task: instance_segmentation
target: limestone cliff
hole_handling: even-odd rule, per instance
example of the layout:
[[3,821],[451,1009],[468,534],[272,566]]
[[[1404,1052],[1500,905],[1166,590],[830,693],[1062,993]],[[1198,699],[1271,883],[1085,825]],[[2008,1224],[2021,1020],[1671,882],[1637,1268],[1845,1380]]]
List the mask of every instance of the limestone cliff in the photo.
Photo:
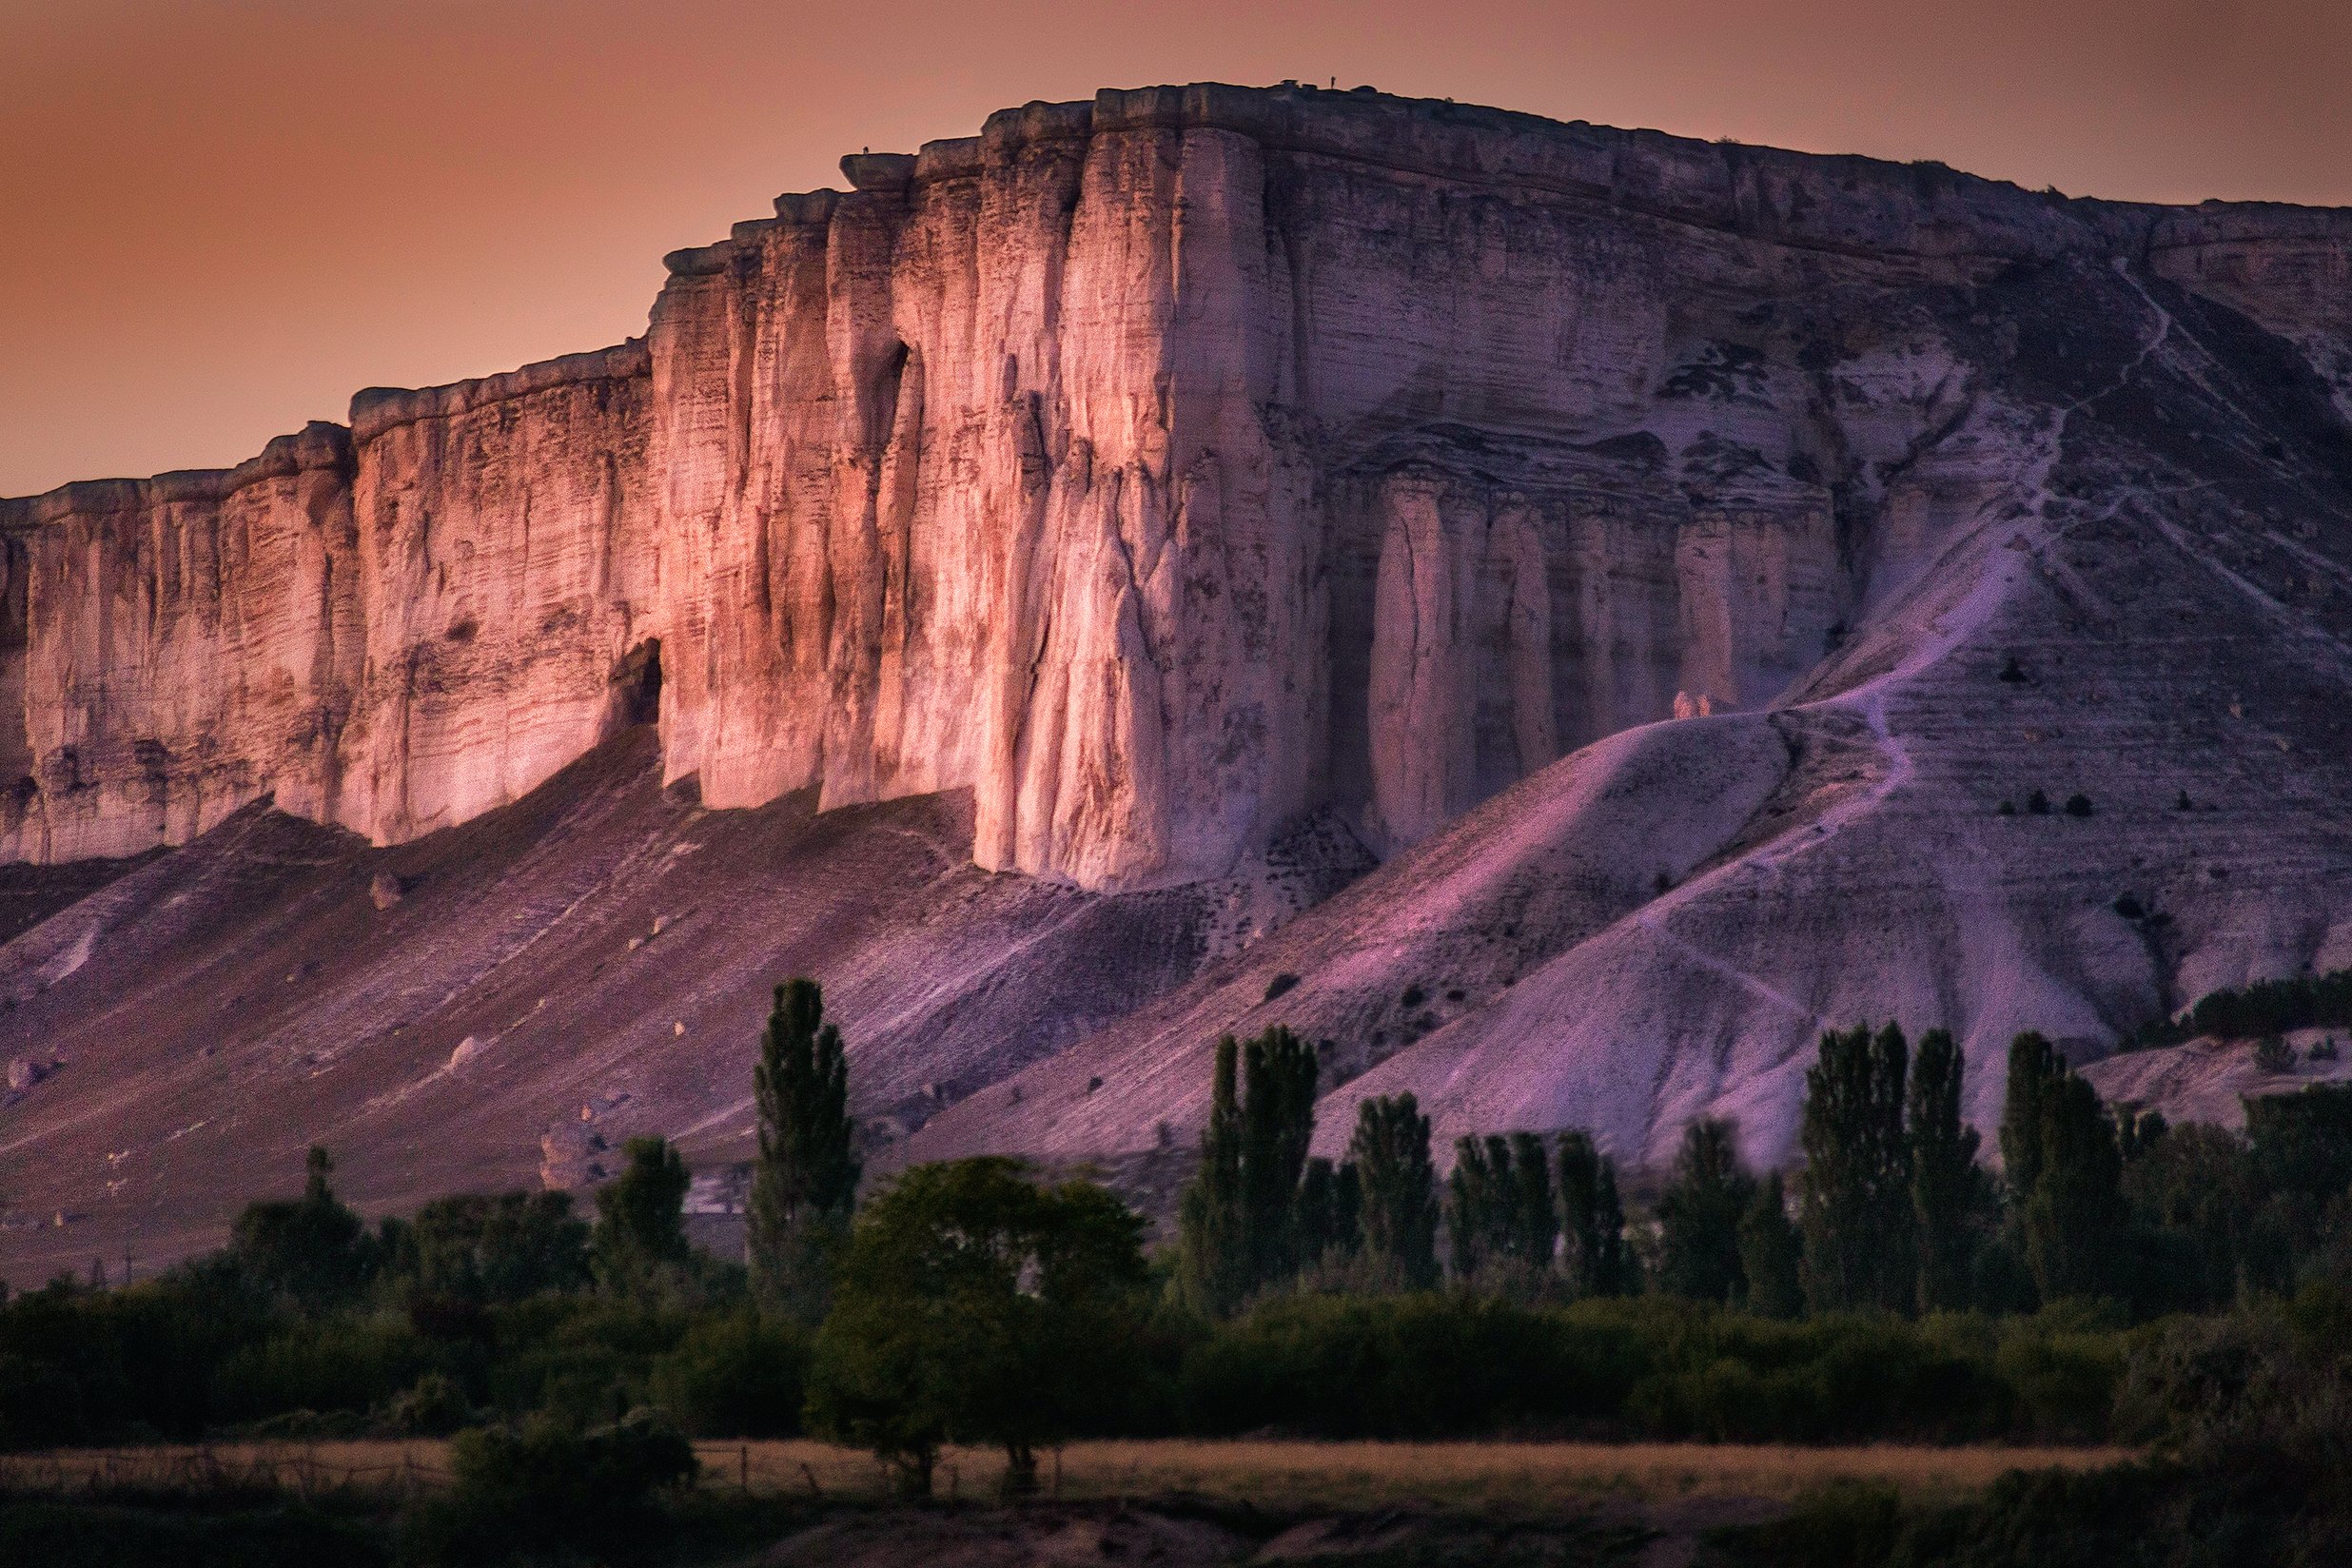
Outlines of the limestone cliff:
[[[987,1149],[1099,1162],[1159,1203],[1205,1107],[1211,1041],[1280,1023],[1323,1043],[1320,1138],[1343,1141],[1360,1096],[1411,1089],[1441,1135],[1583,1127],[1622,1159],[1664,1159],[1692,1117],[1732,1116],[1753,1161],[1785,1159],[1817,1033],[1865,1020],[1952,1029],[1969,1052],[1970,1113],[1992,1120],[2010,1032],[2038,1028],[2080,1062],[2212,987],[2352,963],[2352,214],[2241,205],[2156,209],[2032,194],[1945,170],[1708,145],[1372,95],[1209,88],[1118,92],[995,115],[978,138],[844,161],[851,190],[789,197],[718,245],[675,254],[643,341],[448,388],[361,394],[347,429],[317,425],[232,471],[88,484],[0,506],[0,858],[57,862],[201,841],[139,863],[0,869],[0,1055],[64,1066],[0,1096],[0,1273],[33,1282],[88,1260],[89,1227],[198,1243],[326,1129],[382,1206],[462,1186],[591,1179],[595,1140],[662,1131],[706,1165],[749,1152],[748,1072],[776,972],[818,973],[849,1038],[872,1164]],[[2103,1079],[2195,1114],[2243,1079],[2230,1063],[2119,1063]]]
[[1,506],[1,854],[32,861],[126,853],[184,841],[253,798],[395,843],[514,800],[625,722],[657,712],[663,769],[718,807],[814,788],[825,806],[970,787],[977,863],[1111,889],[1213,877],[1320,806],[1336,807],[1377,852],[1395,852],[1577,746],[1677,710],[1757,708],[1786,691],[2039,460],[1991,373],[2018,342],[1964,343],[1925,323],[1936,293],[2117,265],[2226,304],[2295,345],[2341,408],[2352,407],[2352,218],[2276,207],[2140,208],[2033,194],[1944,170],[1711,145],[1376,95],[1207,87],[1127,91],[996,114],[978,137],[844,161],[852,190],[789,197],[718,245],[675,254],[644,342],[430,392],[360,394],[347,431],[318,425],[229,472],[84,485]]

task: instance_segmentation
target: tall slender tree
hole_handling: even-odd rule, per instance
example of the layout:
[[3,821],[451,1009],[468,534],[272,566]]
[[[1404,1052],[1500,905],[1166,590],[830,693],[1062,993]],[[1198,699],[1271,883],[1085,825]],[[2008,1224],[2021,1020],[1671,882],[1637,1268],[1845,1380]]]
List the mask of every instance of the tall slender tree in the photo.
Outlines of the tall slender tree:
[[1558,1252],[1559,1218],[1552,1183],[1551,1166],[1541,1137],[1524,1130],[1509,1135],[1515,1183],[1512,1230],[1515,1260],[1521,1278],[1531,1285],[1551,1274]]
[[1179,1281],[1183,1293],[1204,1310],[1223,1314],[1238,1309],[1251,1295],[1296,1273],[1311,1259],[1302,1189],[1312,1129],[1319,1064],[1312,1046],[1278,1025],[1244,1045],[1228,1035],[1217,1045],[1210,1113],[1203,1143],[1203,1164],[1180,1204]]
[[1182,1292],[1200,1309],[1221,1315],[1234,1310],[1249,1291],[1249,1274],[1245,1245],[1243,1153],[1245,1143],[1239,1090],[1239,1042],[1229,1034],[1216,1043],[1210,1108],[1201,1144],[1202,1159],[1198,1172],[1184,1192],[1180,1203],[1178,1276]]
[[1738,1227],[1738,1248],[1748,1308],[1761,1317],[1792,1320],[1802,1314],[1801,1241],[1789,1216],[1783,1177],[1774,1169],[1759,1183]]
[[1384,1282],[1408,1289],[1425,1289],[1438,1283],[1436,1182],[1429,1147],[1430,1123],[1410,1092],[1368,1099],[1361,1103],[1350,1152],[1362,1183],[1363,1256],[1368,1266]]
[[1624,1240],[1624,1219],[1612,1161],[1600,1154],[1588,1133],[1574,1129],[1558,1135],[1555,1168],[1565,1265],[1571,1289],[1578,1297],[1609,1297],[1629,1293],[1633,1286],[1632,1261]]
[[1872,1308],[1908,1312],[1916,1297],[1910,1151],[1904,1129],[1908,1048],[1903,1032],[1891,1023],[1873,1036],[1866,1027],[1823,1035],[1817,1064],[1809,1070],[1800,1139],[1806,1161],[1801,1198],[1804,1286],[1808,1304],[1814,1312]]
[[1603,1157],[1598,1167],[1594,1204],[1595,1230],[1599,1243],[1593,1273],[1594,1295],[1616,1297],[1638,1295],[1643,1288],[1641,1264],[1626,1236],[1626,1217],[1613,1160]]
[[825,1020],[821,989],[811,979],[795,977],[777,987],[754,1076],[759,1144],[748,1211],[747,1252],[755,1290],[764,1303],[813,1323],[824,1314],[834,1258],[847,1235],[861,1170],[848,1102],[847,1054],[837,1028]]
[[1296,1273],[1303,1261],[1299,1231],[1299,1191],[1313,1130],[1318,1065],[1313,1047],[1279,1024],[1244,1046],[1242,1191],[1244,1230],[1251,1288],[1262,1288]]
[[1308,1160],[1300,1184],[1299,1221],[1303,1267],[1345,1264],[1357,1256],[1361,1247],[1361,1186],[1353,1161],[1336,1165],[1321,1157]]
[[1507,1136],[1465,1137],[1457,1141],[1455,1167],[1448,1177],[1445,1212],[1451,1262],[1456,1275],[1516,1294],[1532,1294],[1551,1269],[1558,1249],[1558,1219],[1553,1198],[1550,1168],[1540,1138],[1521,1131]]
[[2113,1124],[2089,1082],[2064,1068],[2056,1079],[2045,1085],[2039,1104],[2043,1132],[2036,1184],[2024,1207],[2027,1258],[2036,1285],[2045,1303],[2069,1297],[2114,1298],[2124,1293],[2128,1215],[2121,1192],[2122,1166]]
[[1908,1119],[1911,1165],[1911,1193],[1918,1264],[1916,1304],[1921,1312],[1957,1310],[1970,1303],[1975,1249],[1987,1213],[1985,1180],[1975,1162],[1982,1138],[1961,1114],[1966,1057],[1950,1032],[1939,1028],[1922,1035],[1910,1083]]
[[[1470,1280],[1489,1271],[1508,1244],[1500,1232],[1507,1222],[1507,1202],[1498,1200],[1510,1186],[1510,1151],[1503,1140],[1464,1136],[1457,1140],[1455,1165],[1447,1179],[1444,1214],[1451,1268],[1456,1277]],[[1488,1144],[1493,1145],[1494,1158],[1489,1158]]]
[[1734,1125],[1723,1120],[1702,1120],[1688,1126],[1675,1164],[1673,1179],[1657,1204],[1660,1242],[1657,1283],[1665,1291],[1697,1301],[1729,1303],[1743,1299],[1747,1286],[1740,1245],[1740,1225],[1754,1196],[1755,1183],[1738,1161]]
[[2039,1182],[2044,1136],[2042,1104],[2065,1070],[2065,1065],[2049,1042],[2038,1032],[2027,1031],[2014,1036],[2009,1047],[2003,1118],[1998,1136],[2004,1177],[2013,1210],[2020,1214]]

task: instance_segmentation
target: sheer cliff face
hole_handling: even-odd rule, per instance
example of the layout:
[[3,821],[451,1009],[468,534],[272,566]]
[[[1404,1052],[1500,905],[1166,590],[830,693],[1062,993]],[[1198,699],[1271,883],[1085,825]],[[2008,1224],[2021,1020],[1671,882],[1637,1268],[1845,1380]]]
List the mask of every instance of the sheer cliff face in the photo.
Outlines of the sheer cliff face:
[[511,801],[616,729],[657,710],[664,772],[725,807],[813,788],[822,806],[971,788],[976,861],[1103,888],[1211,877],[1325,805],[1383,853],[1406,846],[1557,756],[1633,724],[1770,703],[2049,455],[2036,419],[2002,390],[2018,341],[1939,314],[1939,292],[2125,255],[2280,332],[2348,408],[2346,227],[2338,215],[2069,205],[1949,173],[1694,144],[1394,99],[1206,88],[1121,93],[998,114],[979,138],[844,162],[853,190],[791,197],[717,245],[676,254],[644,343],[429,393],[363,393],[348,434],[319,426],[232,473],[76,487],[0,511],[0,772],[23,779],[0,806],[0,852],[29,860],[122,853],[186,839],[252,797],[397,842]]
[[385,843],[464,821],[530,791],[629,717],[629,653],[654,620],[657,578],[645,465],[646,358],[638,348],[623,348],[439,392],[362,396],[353,408],[357,459],[351,494],[361,631],[349,722],[339,749],[342,772],[328,817]]
[[672,774],[698,773],[706,802],[738,806],[814,784],[827,804],[970,785],[976,791],[976,859],[1100,885],[1210,874],[1316,802],[1324,710],[1323,531],[1284,369],[1293,356],[1265,233],[1263,149],[1231,132],[1151,128],[1090,136],[1084,108],[1036,110],[914,160],[852,160],[857,192],[784,201],[777,222],[744,225],[727,245],[676,257],[652,328],[664,589],[664,752]]
[[13,859],[50,861],[131,853],[192,838],[265,791],[300,815],[330,816],[336,797],[340,744],[359,676],[360,593],[351,500],[351,445],[342,428],[316,424],[235,470],[75,485],[0,512],[8,562],[0,688],[10,698],[0,752],[18,780],[0,807],[0,853]]

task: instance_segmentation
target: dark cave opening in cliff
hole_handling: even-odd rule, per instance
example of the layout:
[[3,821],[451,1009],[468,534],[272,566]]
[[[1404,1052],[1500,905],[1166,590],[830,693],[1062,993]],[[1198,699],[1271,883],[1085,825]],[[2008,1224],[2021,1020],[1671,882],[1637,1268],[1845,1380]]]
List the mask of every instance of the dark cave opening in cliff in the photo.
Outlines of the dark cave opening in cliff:
[[608,736],[628,729],[658,721],[662,677],[659,638],[648,638],[635,645],[616,664],[609,680],[608,710],[605,732]]

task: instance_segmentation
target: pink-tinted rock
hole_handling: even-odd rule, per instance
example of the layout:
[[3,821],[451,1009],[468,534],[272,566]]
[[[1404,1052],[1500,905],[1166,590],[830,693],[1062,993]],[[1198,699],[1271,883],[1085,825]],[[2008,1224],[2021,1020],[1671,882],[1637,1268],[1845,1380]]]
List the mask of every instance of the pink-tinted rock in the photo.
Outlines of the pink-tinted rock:
[[644,341],[442,389],[360,394],[349,433],[317,425],[234,471],[78,486],[0,508],[0,854],[49,861],[178,844],[253,798],[396,843],[512,801],[617,728],[657,714],[665,774],[728,808],[813,788],[826,806],[970,787],[978,863],[1108,889],[1216,876],[1324,804],[1383,853],[1424,839],[1476,802],[1592,739],[1676,712],[1761,707],[1806,675],[1843,625],[1903,590],[1964,523],[2048,457],[2029,418],[1999,416],[1977,365],[1932,330],[1777,318],[1775,301],[1990,284],[2011,266],[2093,269],[2125,253],[2281,332],[2352,408],[2344,290],[2352,219],[2291,208],[2073,204],[1945,171],[1704,144],[1382,96],[1197,86],[1124,91],[992,115],[979,137],[844,160],[850,191],[790,196],[716,245],[675,253]]

